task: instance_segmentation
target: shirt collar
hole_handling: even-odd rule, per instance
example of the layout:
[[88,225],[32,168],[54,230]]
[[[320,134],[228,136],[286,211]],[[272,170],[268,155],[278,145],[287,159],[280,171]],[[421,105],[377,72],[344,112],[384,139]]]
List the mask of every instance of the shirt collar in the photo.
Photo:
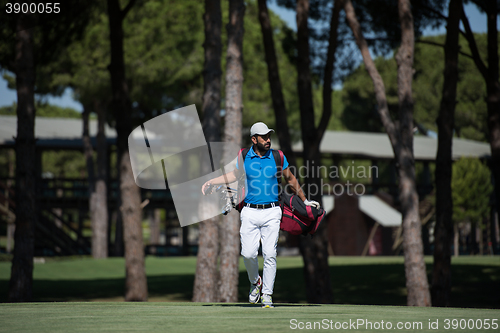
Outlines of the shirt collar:
[[[252,147],[249,151],[250,158],[259,157],[260,157],[260,156],[256,154],[254,150],[254,146],[252,146]],[[261,157],[263,158],[267,158],[269,159],[271,154],[271,150],[273,149],[269,149],[264,156]]]

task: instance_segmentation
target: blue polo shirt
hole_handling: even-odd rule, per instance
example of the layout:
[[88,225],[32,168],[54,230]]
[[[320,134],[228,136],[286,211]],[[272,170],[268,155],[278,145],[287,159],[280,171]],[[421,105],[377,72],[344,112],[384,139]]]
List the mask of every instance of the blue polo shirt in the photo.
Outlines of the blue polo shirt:
[[[256,204],[267,204],[278,201],[279,190],[278,183],[276,178],[277,168],[272,152],[272,149],[268,150],[263,157],[258,156],[252,147],[248,152],[245,158],[244,164],[244,168],[246,175],[246,196],[244,201],[247,203]],[[288,162],[285,156],[284,157],[283,170],[289,166]],[[238,160],[235,167],[239,169]]]

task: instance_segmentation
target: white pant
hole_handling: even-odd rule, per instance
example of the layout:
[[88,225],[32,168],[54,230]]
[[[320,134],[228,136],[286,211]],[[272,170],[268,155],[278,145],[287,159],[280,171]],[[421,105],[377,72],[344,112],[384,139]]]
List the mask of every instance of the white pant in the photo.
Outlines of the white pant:
[[242,247],[241,254],[243,256],[249,279],[252,284],[257,283],[259,274],[258,269],[258,260],[257,258],[260,239],[262,242],[262,249],[264,261],[263,278],[263,286],[262,293],[272,295],[276,273],[276,266],[277,244],[279,236],[281,214],[281,208],[278,206],[272,208],[262,209],[244,207],[241,212],[241,219],[240,238]]

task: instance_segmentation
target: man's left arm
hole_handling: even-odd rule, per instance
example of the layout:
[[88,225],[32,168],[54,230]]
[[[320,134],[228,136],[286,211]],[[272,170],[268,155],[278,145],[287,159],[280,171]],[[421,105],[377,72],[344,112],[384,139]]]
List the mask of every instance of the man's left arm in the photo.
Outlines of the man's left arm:
[[299,196],[299,197],[306,205],[310,206],[314,206],[319,209],[320,207],[319,203],[315,201],[310,201],[306,199],[305,195],[300,186],[297,179],[296,178],[293,174],[288,167],[287,168],[283,170],[283,175],[288,185],[295,194]]

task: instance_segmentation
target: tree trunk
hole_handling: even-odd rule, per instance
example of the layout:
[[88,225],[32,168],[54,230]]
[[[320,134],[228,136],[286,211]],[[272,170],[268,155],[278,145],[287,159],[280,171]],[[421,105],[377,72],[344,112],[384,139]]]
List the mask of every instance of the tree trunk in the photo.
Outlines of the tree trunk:
[[94,177],[95,171],[93,154],[94,154],[89,131],[89,119],[90,111],[88,105],[84,104],[83,107],[82,119],[83,121],[83,139],[84,155],[86,160],[87,172],[87,177],[89,185],[89,208],[92,230],[92,255],[94,258],[98,258],[97,254],[98,246],[96,237],[95,222],[96,210],[95,175]]
[[500,213],[500,93],[499,70],[498,41],[498,35],[497,18],[499,9],[497,1],[491,0],[486,2],[487,10],[487,29],[488,51],[488,65],[487,96],[486,100],[487,104],[489,137],[492,154],[491,164],[495,180],[495,187],[496,209]]
[[454,224],[454,256],[457,257],[459,256],[460,237],[458,224]]
[[422,227],[419,214],[419,200],[416,188],[415,173],[415,164],[413,152],[413,102],[412,93],[414,42],[414,34],[413,17],[411,11],[411,5],[409,0],[398,0],[399,19],[401,24],[401,45],[396,56],[396,61],[398,65],[398,89],[399,111],[399,126],[402,148],[396,156],[399,163],[399,178],[400,201],[403,212],[403,232],[404,238],[403,245],[405,260],[405,267],[406,283],[408,294],[407,305],[412,306],[431,306],[431,301],[423,253],[423,247],[421,233]]
[[151,211],[150,212],[149,220],[150,222],[150,244],[153,245],[158,245],[160,242],[160,226],[161,222],[160,215],[160,209],[155,209]]
[[111,50],[111,62],[109,66],[113,97],[113,106],[116,124],[117,138],[118,163],[120,168],[119,172],[121,205],[120,210],[122,215],[125,250],[126,273],[125,284],[125,301],[146,301],[148,296],[147,285],[144,263],[144,249],[142,235],[142,213],[139,188],[135,183],[132,171],[128,147],[128,137],[132,130],[131,115],[132,109],[128,93],[123,56],[123,19],[135,0],[131,0],[125,9],[121,10],[118,0],[108,0],[108,8]]
[[[303,155],[306,172],[306,196],[321,203],[321,181],[317,172],[313,172],[313,168],[320,165],[319,143],[317,131],[315,127],[310,68],[308,18],[309,0],[298,0],[296,13],[298,32],[297,48],[298,52],[297,66],[298,74],[298,89],[301,119],[301,131],[304,150]],[[308,303],[333,303],[333,295],[330,278],[328,260],[328,243],[325,226],[321,225],[314,238],[301,238],[300,249],[304,263],[304,274],[306,285],[306,295]]]
[[478,223],[477,227],[478,243],[479,251],[479,255],[483,255],[484,253],[484,231],[483,227],[485,224],[484,218],[482,222],[483,223]]
[[[6,183],[8,189],[11,189],[14,182],[13,180],[15,177],[15,149],[7,149],[8,167],[8,176],[9,178]],[[13,245],[15,230],[15,215],[7,219],[7,229],[6,251],[9,255],[12,253]],[[9,191],[6,191],[6,196],[9,197],[10,195]]]
[[123,232],[123,222],[122,215],[119,209],[120,206],[121,208],[121,198],[119,197],[116,199],[117,203],[117,210],[115,214],[115,235],[113,247],[113,255],[119,257],[125,256],[124,255]]
[[[222,22],[220,0],[205,0],[205,12],[204,16],[205,32],[205,40],[204,47],[205,51],[204,78],[204,88],[202,112],[203,114],[203,129],[207,142],[215,142],[220,141],[220,111],[221,89],[221,55],[222,51],[221,32]],[[193,302],[214,302],[218,301],[218,277],[217,266],[219,233],[218,228],[219,216],[199,223],[199,249],[197,259],[197,263],[193,293]],[[201,165],[203,174],[209,173],[213,171],[205,165]]]
[[[115,234],[113,248],[113,255],[119,257],[124,257],[123,226],[123,221],[122,214],[120,210],[121,204],[121,200],[122,200],[119,194],[116,199],[115,227]],[[117,176],[116,180],[120,185],[120,172],[119,155],[117,151],[117,155],[115,167],[115,172]],[[118,194],[120,190],[118,186]]]
[[34,89],[35,81],[34,47],[33,40],[33,30],[28,28],[32,25],[33,16],[20,14],[17,24],[15,63],[16,72],[17,106],[16,168],[15,197],[16,206],[15,239],[9,289],[9,302],[22,302],[31,301],[32,297],[33,262],[34,248],[34,229],[37,222],[36,205],[36,174],[35,151],[35,135],[34,131],[35,121]]
[[267,0],[258,0],[259,14],[259,18],[263,39],[265,55],[268,71],[268,79],[270,84],[272,101],[274,110],[276,127],[276,131],[281,149],[286,157],[290,165],[296,167],[297,165],[295,155],[291,146],[291,140],[288,123],[287,112],[283,95],[275,49],[273,37],[273,32],[268,12],[267,4]]
[[336,0],[334,4],[331,17],[330,26],[329,44],[327,54],[327,59],[325,64],[323,82],[323,109],[322,118],[320,121],[320,125],[317,131],[317,138],[315,148],[319,151],[320,144],[329,122],[332,112],[332,76],[336,58],[335,56],[338,43],[338,36],[339,16],[340,12],[344,5],[344,0]]
[[443,90],[439,114],[437,121],[438,125],[438,146],[435,175],[436,183],[436,213],[434,261],[431,293],[433,306],[448,306],[451,289],[451,244],[453,236],[453,219],[451,182],[452,178],[452,145],[456,99],[456,91],[458,79],[459,24],[461,14],[462,0],[450,0],[445,47],[445,64]]
[[[224,131],[224,141],[226,144],[224,151],[224,160],[227,161],[234,159],[234,152],[229,146],[241,146],[242,113],[243,107],[242,95],[243,85],[243,49],[244,19],[245,7],[244,0],[230,0],[229,5],[229,22],[227,26],[228,39],[226,73],[226,82],[225,107],[226,113]],[[224,219],[220,229],[221,248],[220,259],[220,280],[219,293],[221,302],[238,302],[238,286],[240,242],[239,237],[240,221],[238,211],[232,210]]]
[[400,127],[396,127],[389,114],[383,81],[370,55],[367,43],[363,36],[352,5],[351,1],[346,0],[345,7],[347,21],[352,30],[361,53],[367,70],[373,82],[378,107],[377,109],[390,140],[398,164],[400,199],[403,218],[403,246],[405,254],[405,270],[408,295],[407,301],[409,306],[430,306],[430,296],[423,255],[423,246],[421,236],[421,223],[418,210],[419,205],[415,182],[415,174],[413,150],[413,104],[411,91],[412,81],[413,47],[414,39],[413,20],[408,0],[398,0],[399,16],[402,28],[402,42],[396,58],[398,65],[398,81],[399,115]]
[[489,240],[490,252],[493,256],[495,254],[493,250],[497,248],[498,241],[497,243],[496,232],[496,209],[490,209],[490,215],[488,220],[489,222],[489,233],[490,238]]
[[477,248],[477,229],[476,222],[470,222],[470,246],[470,253],[474,255],[475,255],[478,253]]
[[219,240],[217,223],[218,218],[214,218],[199,223],[199,246],[193,293],[193,302],[218,302],[218,273],[217,269],[218,247]]
[[97,99],[94,103],[94,109],[97,114],[98,118],[97,145],[97,172],[95,181],[94,196],[94,214],[92,218],[93,223],[92,227],[93,233],[92,239],[93,253],[94,258],[104,258],[108,257],[108,218],[107,195],[107,145],[105,133],[105,108],[102,102]]
[[487,94],[486,98],[488,114],[488,131],[491,150],[492,154],[491,159],[491,167],[495,181],[496,210],[500,213],[500,93],[499,70],[498,41],[498,29],[497,24],[498,6],[497,2],[493,0],[485,1],[485,6],[487,17],[487,36],[488,68],[482,61],[467,17],[462,6],[462,16],[461,16],[469,46],[476,66],[486,82]]
[[[91,141],[89,130],[89,122],[90,110],[88,105],[84,103],[83,108],[82,116],[83,130],[82,137],[84,153],[85,158],[86,162],[87,172],[87,176],[89,184],[89,191],[92,196],[94,191],[95,175],[95,171],[93,153],[94,153]],[[92,215],[92,206],[89,207]],[[92,202],[89,202],[91,206]]]

